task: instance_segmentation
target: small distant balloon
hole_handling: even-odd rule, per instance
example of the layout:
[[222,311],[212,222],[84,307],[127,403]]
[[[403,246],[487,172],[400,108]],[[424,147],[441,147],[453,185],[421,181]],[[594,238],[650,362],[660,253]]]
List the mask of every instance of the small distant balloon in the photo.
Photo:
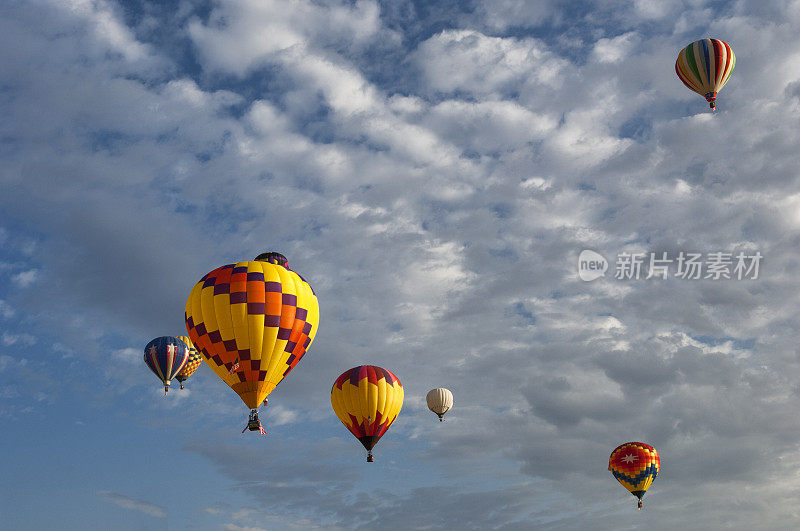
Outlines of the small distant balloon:
[[144,361],[154,374],[162,381],[166,394],[169,389],[171,380],[181,371],[187,362],[189,357],[188,349],[185,343],[176,337],[170,336],[162,336],[152,340],[145,346],[144,353]]
[[193,344],[188,336],[177,336],[177,338],[184,342],[187,346],[189,353],[189,358],[181,371],[175,377],[180,383],[180,389],[184,389],[183,382],[187,380],[199,367],[203,360],[202,356]]
[[642,498],[657,476],[660,470],[660,459],[656,450],[648,444],[639,442],[628,442],[617,447],[610,455],[608,469],[623,487],[639,499],[638,504],[639,509],[643,508]]
[[715,102],[718,93],[728,81],[733,71],[736,61],[735,55],[729,44],[718,39],[707,38],[693,42],[680,51],[675,66],[676,73],[683,83],[691,90],[705,97],[709,104],[711,109],[715,111]]
[[447,388],[437,388],[429,391],[426,396],[427,407],[433,412],[438,415],[440,421],[444,421],[444,414],[453,407],[453,395]]
[[404,395],[403,385],[392,372],[378,366],[362,365],[346,371],[337,378],[331,389],[331,404],[336,415],[349,431],[358,439],[368,452],[367,462],[373,462],[372,449],[396,419],[402,407]]

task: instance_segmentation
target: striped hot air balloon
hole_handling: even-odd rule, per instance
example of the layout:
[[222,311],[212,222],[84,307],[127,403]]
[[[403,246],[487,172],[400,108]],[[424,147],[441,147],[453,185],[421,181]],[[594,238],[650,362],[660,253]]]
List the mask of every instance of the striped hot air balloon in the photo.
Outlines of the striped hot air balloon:
[[189,357],[188,349],[185,343],[176,337],[168,336],[162,336],[152,340],[145,346],[144,353],[144,361],[151,370],[162,382],[164,386],[166,395],[169,388],[170,382],[183,368]]
[[331,390],[331,401],[335,414],[345,426],[362,444],[368,452],[367,461],[373,463],[372,449],[396,419],[402,407],[404,395],[403,387],[400,381],[392,372],[380,367],[369,365],[362,365],[344,372],[335,381]]
[[732,74],[736,60],[735,55],[729,44],[718,39],[707,38],[693,42],[680,51],[675,66],[676,73],[683,83],[691,90],[704,96],[709,103],[712,110],[715,110],[715,101],[718,93],[727,82]]
[[628,442],[617,447],[610,455],[608,469],[623,487],[639,499],[638,508],[642,508],[642,498],[657,476],[660,470],[660,458],[656,450],[648,444],[639,442]]

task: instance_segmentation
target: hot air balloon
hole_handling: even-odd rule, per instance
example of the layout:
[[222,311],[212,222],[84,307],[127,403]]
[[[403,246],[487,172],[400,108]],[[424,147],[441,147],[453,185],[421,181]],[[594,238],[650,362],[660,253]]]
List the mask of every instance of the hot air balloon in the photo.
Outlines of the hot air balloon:
[[188,335],[213,371],[236,392],[251,411],[246,429],[265,433],[258,418],[258,408],[270,393],[297,364],[306,352],[317,332],[319,316],[317,299],[309,284],[295,272],[289,269],[287,259],[279,253],[262,253],[254,260],[225,265],[212,271],[200,279],[191,291],[186,304],[185,317]]
[[199,367],[203,359],[201,355],[193,344],[188,336],[176,336],[186,344],[189,352],[189,358],[181,371],[175,377],[180,383],[180,389],[184,389],[183,382],[187,380]]
[[153,339],[145,346],[144,353],[144,361],[154,374],[162,381],[166,395],[169,388],[170,382],[183,368],[189,357],[188,349],[185,343],[176,337],[168,336],[164,336]]
[[440,421],[444,421],[444,414],[453,407],[453,395],[448,389],[442,388],[437,388],[429,391],[426,396],[426,401],[429,409],[438,415]]
[[362,444],[368,452],[367,462],[373,462],[372,449],[392,424],[401,410],[404,394],[402,384],[393,373],[380,367],[369,365],[362,365],[344,372],[335,381],[331,390],[331,401],[333,409],[339,419]]
[[727,82],[733,71],[736,60],[735,55],[728,44],[718,39],[707,38],[693,42],[681,50],[676,61],[675,68],[677,75],[686,86],[693,91],[704,96],[709,103],[712,110],[715,110],[715,102],[717,94]]
[[643,507],[642,498],[659,473],[660,467],[660,459],[656,450],[650,445],[639,442],[628,442],[617,447],[610,455],[608,469],[619,482],[638,499],[638,509]]

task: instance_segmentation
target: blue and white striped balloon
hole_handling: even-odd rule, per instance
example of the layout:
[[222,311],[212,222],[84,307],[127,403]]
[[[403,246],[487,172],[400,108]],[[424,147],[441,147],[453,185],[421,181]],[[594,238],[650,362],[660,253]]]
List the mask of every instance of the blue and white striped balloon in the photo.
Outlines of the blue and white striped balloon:
[[189,350],[184,342],[176,337],[168,336],[163,336],[151,340],[146,346],[144,350],[144,361],[151,370],[164,384],[165,395],[169,388],[170,381],[180,372],[187,362],[189,358]]

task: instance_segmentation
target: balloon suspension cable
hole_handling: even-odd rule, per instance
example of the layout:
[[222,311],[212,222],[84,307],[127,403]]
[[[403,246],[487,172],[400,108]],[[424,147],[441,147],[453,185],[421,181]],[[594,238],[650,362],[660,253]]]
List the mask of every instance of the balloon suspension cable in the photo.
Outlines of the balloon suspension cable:
[[371,451],[368,451],[367,462],[374,462],[374,459],[372,454]]

